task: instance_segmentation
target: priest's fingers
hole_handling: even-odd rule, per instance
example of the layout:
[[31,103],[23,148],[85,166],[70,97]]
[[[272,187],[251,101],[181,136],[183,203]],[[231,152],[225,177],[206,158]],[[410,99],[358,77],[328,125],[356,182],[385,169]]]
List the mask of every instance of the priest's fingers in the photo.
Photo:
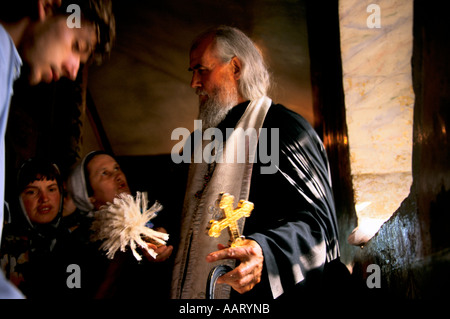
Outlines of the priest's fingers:
[[231,286],[235,290],[242,294],[253,289],[253,287],[261,281],[261,274],[262,268],[256,263],[250,262],[246,262],[240,264],[237,268],[220,277],[217,282],[219,284],[227,284]]
[[218,244],[218,249],[221,250],[229,248],[231,246],[227,246],[220,244]]
[[258,243],[253,240],[245,239],[243,243],[239,246],[225,248],[227,247],[219,244],[218,247],[220,250],[211,253],[205,258],[209,262],[213,262],[218,260],[227,259],[236,259],[242,261],[248,260],[250,258],[254,258],[261,259],[261,264],[263,260],[263,255],[262,250]]
[[220,250],[212,253],[207,256],[207,261],[211,262],[223,259],[235,259],[240,260],[240,264],[236,268],[218,279],[217,283],[224,283],[229,285],[238,292],[243,293],[252,289],[256,284],[260,282],[263,265],[263,255],[261,247],[254,240],[245,240],[241,246],[228,248],[218,246]]

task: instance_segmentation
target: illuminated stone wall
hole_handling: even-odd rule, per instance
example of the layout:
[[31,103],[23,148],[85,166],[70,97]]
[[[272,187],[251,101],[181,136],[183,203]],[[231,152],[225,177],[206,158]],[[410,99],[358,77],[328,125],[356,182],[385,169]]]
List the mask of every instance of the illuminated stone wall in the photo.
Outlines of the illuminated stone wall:
[[352,244],[356,244],[367,241],[392,214],[409,194],[412,181],[411,167],[413,111],[414,99],[411,76],[412,36],[412,1],[393,0],[372,1],[350,0],[340,0],[339,6],[343,83],[345,98],[352,177],[355,195],[356,210],[358,215],[358,231],[351,235]]
[[450,129],[450,65],[447,60],[450,55],[450,34],[447,27],[448,21],[448,13],[437,0],[414,0],[413,21],[413,49],[412,62],[413,87],[415,92],[412,147],[412,169],[413,181],[409,195],[373,238],[357,251],[354,260],[352,276],[355,281],[355,296],[367,302],[373,302],[377,296],[384,300],[411,299],[449,300],[450,270],[450,179],[450,137],[448,133]]

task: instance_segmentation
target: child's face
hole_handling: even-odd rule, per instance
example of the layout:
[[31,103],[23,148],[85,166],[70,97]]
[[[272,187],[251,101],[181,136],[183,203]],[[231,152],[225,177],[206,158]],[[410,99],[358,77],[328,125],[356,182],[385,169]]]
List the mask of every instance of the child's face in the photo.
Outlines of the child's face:
[[56,81],[63,77],[75,80],[81,63],[86,63],[96,45],[96,34],[94,26],[83,21],[80,28],[69,28],[67,25],[67,18],[63,16],[52,16],[43,21],[38,22],[32,25],[27,32],[19,49],[23,62],[29,67],[29,80],[32,85],[37,84],[43,81],[48,83],[52,81]]
[[40,180],[36,180],[28,184],[26,188],[22,191],[21,196],[26,212],[31,222],[39,224],[45,224],[54,220],[58,213],[60,206],[61,194],[56,180],[51,180],[44,179]]

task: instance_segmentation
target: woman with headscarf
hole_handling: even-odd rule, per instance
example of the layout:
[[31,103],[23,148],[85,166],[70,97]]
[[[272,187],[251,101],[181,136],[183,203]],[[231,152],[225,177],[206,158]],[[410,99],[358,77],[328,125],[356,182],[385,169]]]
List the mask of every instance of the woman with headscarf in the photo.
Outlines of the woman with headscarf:
[[[104,151],[92,151],[86,155],[74,169],[69,177],[67,186],[70,196],[80,212],[88,212],[88,218],[94,212],[99,210],[106,205],[113,202],[116,197],[121,194],[132,194],[125,175],[114,156]],[[147,297],[149,293],[147,285],[143,283],[144,278],[148,278],[149,272],[144,265],[148,262],[160,262],[166,260],[171,255],[173,247],[163,245],[155,249],[158,255],[155,259],[143,251],[147,261],[138,264],[131,254],[123,253],[119,253],[115,255],[114,259],[110,262],[105,274],[104,279],[96,295],[96,298],[110,298],[115,297],[134,298],[139,296],[142,291],[146,291]],[[167,271],[166,265],[157,266],[153,265],[153,270],[159,272],[159,275]],[[158,278],[153,278],[151,283],[156,283]],[[136,276],[142,272],[144,276]],[[90,218],[92,223],[93,217]]]
[[61,225],[63,202],[63,184],[58,166],[50,161],[39,159],[30,159],[23,164],[18,172],[17,183],[17,202],[11,206],[11,221],[4,227],[1,251],[1,265],[6,275],[23,293],[28,298],[37,298],[52,295],[61,295],[61,291],[66,289],[66,279],[67,275],[62,256],[65,252],[63,247],[68,237]]

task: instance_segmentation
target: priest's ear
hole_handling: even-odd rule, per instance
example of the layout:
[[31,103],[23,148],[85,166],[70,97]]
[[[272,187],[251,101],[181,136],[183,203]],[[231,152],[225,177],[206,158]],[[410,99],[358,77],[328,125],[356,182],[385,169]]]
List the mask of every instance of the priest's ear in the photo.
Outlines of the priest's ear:
[[239,58],[235,56],[231,59],[231,63],[233,70],[233,74],[234,78],[236,81],[240,79],[241,76],[242,64]]

